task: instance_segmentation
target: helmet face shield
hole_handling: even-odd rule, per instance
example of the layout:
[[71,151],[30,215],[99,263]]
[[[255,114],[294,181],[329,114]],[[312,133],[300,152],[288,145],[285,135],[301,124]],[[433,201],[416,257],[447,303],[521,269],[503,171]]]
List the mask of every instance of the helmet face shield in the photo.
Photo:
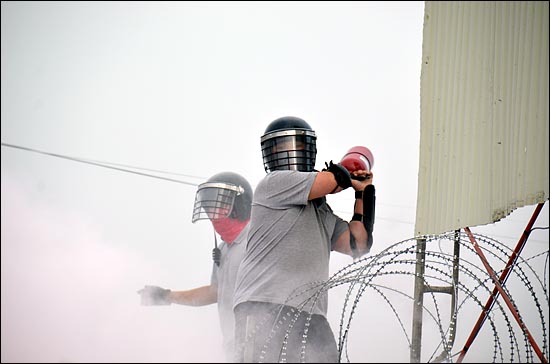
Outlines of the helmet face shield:
[[235,198],[245,192],[241,186],[237,186],[230,184],[214,182],[207,182],[198,186],[198,189],[196,193],[192,219],[193,223],[202,219],[207,219],[211,220],[229,217],[234,207]]
[[267,173],[276,170],[291,170],[304,171],[308,172],[313,170],[315,165],[316,151],[316,137],[314,132],[310,130],[285,130],[266,134],[262,137],[261,143],[264,167]]

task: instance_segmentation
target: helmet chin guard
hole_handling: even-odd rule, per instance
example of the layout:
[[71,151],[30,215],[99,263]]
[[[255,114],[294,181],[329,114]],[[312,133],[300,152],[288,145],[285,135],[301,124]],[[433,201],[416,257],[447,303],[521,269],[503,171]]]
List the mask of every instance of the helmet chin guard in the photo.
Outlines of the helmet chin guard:
[[315,133],[305,121],[296,117],[282,117],[272,122],[266,129],[264,134],[261,138],[261,145],[264,167],[266,172],[270,172],[276,170],[293,170],[309,172],[314,170],[316,155],[316,137]]

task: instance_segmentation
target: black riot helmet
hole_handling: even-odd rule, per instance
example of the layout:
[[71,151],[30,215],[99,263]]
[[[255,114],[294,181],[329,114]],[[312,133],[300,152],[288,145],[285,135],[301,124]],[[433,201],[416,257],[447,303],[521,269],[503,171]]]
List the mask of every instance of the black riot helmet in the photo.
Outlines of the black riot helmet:
[[314,170],[316,155],[316,136],[309,124],[299,117],[285,116],[277,119],[271,122],[266,129],[264,134],[261,138],[261,146],[265,171],[270,172],[276,170],[293,170],[309,172]]
[[250,217],[251,205],[253,192],[249,183],[245,178],[238,174],[233,172],[222,172],[212,176],[205,182],[199,185],[196,193],[192,219],[193,223],[201,219],[208,219],[213,220],[227,217],[242,221],[247,221]]

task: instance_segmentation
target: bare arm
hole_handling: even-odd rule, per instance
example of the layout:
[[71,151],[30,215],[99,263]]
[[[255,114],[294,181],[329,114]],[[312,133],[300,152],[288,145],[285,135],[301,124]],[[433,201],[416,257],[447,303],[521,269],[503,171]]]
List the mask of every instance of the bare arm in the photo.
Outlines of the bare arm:
[[[321,171],[323,172],[318,172],[309,194],[308,200],[311,200],[328,195],[337,187],[337,183],[333,173],[326,171]],[[334,193],[342,191],[342,188],[338,187]]]
[[192,306],[202,306],[212,304],[217,302],[217,286],[211,285],[207,285],[209,286],[204,286],[193,289],[182,291],[171,291],[167,296],[167,300],[171,303]]
[[[338,184],[334,174],[328,171],[322,171],[317,173],[315,180],[311,188],[308,198],[309,201],[333,193],[337,193],[343,190]],[[365,170],[358,170],[350,173],[352,177],[355,176],[369,176],[368,179],[361,181],[353,179],[351,180],[352,186],[356,191],[362,191],[368,184],[372,184],[372,174]]]

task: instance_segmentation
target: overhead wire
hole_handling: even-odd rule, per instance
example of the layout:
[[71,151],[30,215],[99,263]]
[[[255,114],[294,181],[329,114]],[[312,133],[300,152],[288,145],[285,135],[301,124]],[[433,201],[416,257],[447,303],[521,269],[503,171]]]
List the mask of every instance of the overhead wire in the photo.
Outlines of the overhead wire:
[[[156,175],[149,174],[126,169],[129,168],[154,172],[181,176],[191,178],[206,180],[206,178],[187,174],[165,171],[154,169],[133,166],[125,164],[101,161],[70,156],[43,151],[31,148],[2,142],[1,145],[7,147],[28,151],[50,156],[61,158],[83,163],[89,164],[120,171],[159,179],[194,186],[198,186],[198,183],[189,182],[170,178],[163,177]],[[415,224],[410,221],[398,220],[393,218],[377,217],[377,219],[390,221],[403,224],[412,225]],[[333,211],[347,214],[348,212],[337,210]],[[397,207],[413,208],[409,206],[394,206]],[[504,238],[513,238],[506,236],[500,236]],[[534,241],[540,242],[539,240],[531,239]],[[533,230],[542,228],[534,228]],[[119,168],[121,167],[126,167],[126,168]]]
[[157,172],[161,173],[177,175],[205,180],[206,178],[178,173],[157,170],[140,167],[130,166],[130,165],[107,162],[100,161],[69,156],[55,153],[47,152],[31,148],[10,144],[2,142],[1,145],[7,147],[28,151],[50,156],[93,165],[97,166],[135,174],[182,184],[194,186],[198,186],[198,183],[189,182],[181,180],[140,172],[139,172],[124,168],[119,168],[122,166],[124,167]]

